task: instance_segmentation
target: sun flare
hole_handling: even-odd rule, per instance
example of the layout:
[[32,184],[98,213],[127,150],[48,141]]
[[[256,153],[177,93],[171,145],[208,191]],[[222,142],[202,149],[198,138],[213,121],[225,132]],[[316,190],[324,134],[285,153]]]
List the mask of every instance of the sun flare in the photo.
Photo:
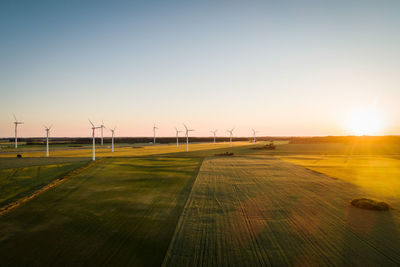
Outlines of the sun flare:
[[354,110],[349,116],[348,123],[348,129],[351,134],[356,135],[377,135],[381,133],[383,129],[383,119],[379,111],[375,108],[368,108],[364,109]]

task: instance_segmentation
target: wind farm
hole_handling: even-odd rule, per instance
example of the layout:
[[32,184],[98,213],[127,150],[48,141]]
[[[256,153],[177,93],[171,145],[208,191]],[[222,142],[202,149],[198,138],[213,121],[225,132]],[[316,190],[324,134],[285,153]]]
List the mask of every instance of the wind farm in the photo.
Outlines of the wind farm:
[[138,1],[23,1],[4,1],[0,10],[2,33],[0,72],[1,104],[0,111],[0,266],[375,266],[400,266],[400,110],[398,106],[400,79],[399,3],[374,1],[261,1],[248,3],[237,1],[210,2]]

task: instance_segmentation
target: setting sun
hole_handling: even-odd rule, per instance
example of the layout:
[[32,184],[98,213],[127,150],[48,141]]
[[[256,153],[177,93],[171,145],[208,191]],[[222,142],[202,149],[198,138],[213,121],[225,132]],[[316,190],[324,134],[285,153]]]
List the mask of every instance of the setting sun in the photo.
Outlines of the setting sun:
[[383,120],[382,116],[379,111],[375,108],[363,108],[365,109],[354,110],[349,116],[348,123],[347,127],[351,134],[356,135],[373,135],[380,134],[383,129]]

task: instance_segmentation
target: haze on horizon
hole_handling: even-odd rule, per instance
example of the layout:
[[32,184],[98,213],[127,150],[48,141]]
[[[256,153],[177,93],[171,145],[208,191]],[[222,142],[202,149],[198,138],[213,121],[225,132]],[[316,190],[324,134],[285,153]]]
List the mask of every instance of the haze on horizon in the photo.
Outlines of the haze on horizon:
[[253,127],[265,136],[334,135],[363,134],[394,135],[400,134],[400,34],[400,1],[254,1],[202,1],[197,3],[180,1],[108,1],[2,1],[0,11],[0,90],[0,137],[14,136],[13,113],[25,124],[19,128],[19,137],[44,136],[43,124],[54,124],[53,136],[90,136],[91,132],[88,118],[99,124],[102,118],[108,127],[118,126],[116,136],[151,136],[153,123],[159,127],[158,136],[171,136],[175,134],[174,125],[183,129],[182,122],[195,129],[194,136],[210,136],[209,130],[217,128],[220,136],[226,135],[225,129],[236,127],[235,136],[249,136]]

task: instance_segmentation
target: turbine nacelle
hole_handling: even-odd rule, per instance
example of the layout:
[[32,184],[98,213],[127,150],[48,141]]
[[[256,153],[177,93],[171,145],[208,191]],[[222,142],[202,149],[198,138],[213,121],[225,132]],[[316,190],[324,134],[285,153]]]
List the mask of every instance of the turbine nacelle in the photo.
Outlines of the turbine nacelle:
[[233,134],[233,132],[235,128],[230,129],[232,130],[225,130],[230,133],[231,137]]
[[108,129],[113,133],[114,133],[116,129],[116,125],[113,129]]
[[43,125],[43,126],[48,133],[51,129],[53,125],[51,125],[48,127],[45,125]]
[[18,125],[19,124],[24,124],[24,122],[22,122],[18,121],[15,115],[16,114],[13,114],[14,120],[14,124]]
[[90,124],[91,123],[93,131],[94,130],[100,128],[102,128],[102,126],[96,126],[92,123],[90,119],[89,120]]

